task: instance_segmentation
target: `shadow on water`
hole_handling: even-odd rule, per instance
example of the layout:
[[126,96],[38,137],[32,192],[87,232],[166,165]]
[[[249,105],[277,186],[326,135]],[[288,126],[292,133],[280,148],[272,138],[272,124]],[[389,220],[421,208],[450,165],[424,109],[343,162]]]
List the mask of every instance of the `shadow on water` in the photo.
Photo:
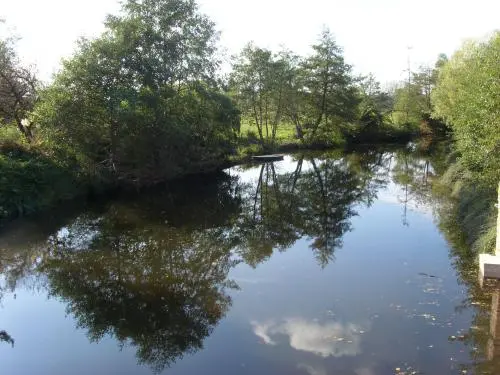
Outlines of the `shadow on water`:
[[[4,232],[0,238],[0,270],[3,276],[0,293],[14,291],[20,282],[42,288],[65,303],[68,311],[93,343],[110,334],[122,345],[133,345],[139,363],[148,365],[158,373],[184,356],[198,351],[231,306],[230,292],[239,286],[228,278],[229,271],[241,261],[254,267],[270,258],[274,251],[285,251],[300,239],[305,238],[319,266],[324,268],[335,259],[335,251],[342,247],[344,235],[352,229],[352,219],[361,205],[369,206],[376,200],[378,192],[392,182],[401,187],[402,224],[410,225],[407,215],[409,205],[431,204],[437,208],[439,222],[447,224],[450,213],[447,204],[433,195],[431,187],[442,156],[429,157],[412,146],[400,150],[367,149],[360,152],[293,155],[284,166],[280,163],[265,163],[258,166],[239,167],[213,176],[195,177],[169,187],[148,192],[132,198],[114,200],[40,224],[27,222]],[[470,265],[474,263],[472,257],[455,238],[448,238],[454,247],[451,255],[462,282],[468,286],[469,296],[456,310],[479,305],[472,329],[459,339],[467,343],[478,366],[484,366],[486,339],[484,334],[489,296],[477,288]],[[0,340],[13,344],[13,339],[4,331],[0,331]]]

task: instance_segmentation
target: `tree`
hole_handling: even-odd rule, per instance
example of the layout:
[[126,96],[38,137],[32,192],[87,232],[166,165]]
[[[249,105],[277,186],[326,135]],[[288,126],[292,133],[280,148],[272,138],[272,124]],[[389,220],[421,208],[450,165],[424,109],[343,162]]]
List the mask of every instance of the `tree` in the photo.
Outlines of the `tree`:
[[425,107],[425,98],[422,92],[422,87],[414,82],[410,83],[406,83],[396,88],[394,92],[394,106],[393,121],[399,125],[409,125],[417,128],[417,125],[423,120],[423,111]]
[[245,116],[256,126],[261,144],[267,141],[275,142],[277,129],[284,116],[285,103],[290,92],[289,85],[294,72],[291,53],[284,51],[278,54],[274,54],[269,50],[257,47],[249,43],[242,51],[233,67],[233,71],[230,78],[230,84],[232,92]]
[[444,54],[440,54],[434,66],[420,65],[418,72],[410,72],[411,79],[395,89],[394,94],[394,122],[401,125],[403,124],[416,126],[421,125],[421,131],[434,131],[436,130],[443,131],[443,127],[441,123],[432,120],[431,115],[433,108],[431,94],[436,85],[439,71],[446,62],[448,57]]
[[298,111],[292,115],[297,125],[308,129],[308,137],[315,139],[318,133],[322,133],[324,137],[329,138],[338,131],[342,123],[352,121],[356,118],[356,112],[358,101],[352,78],[350,74],[351,66],[345,63],[342,53],[342,49],[337,45],[332,34],[328,29],[324,29],[317,43],[312,46],[314,53],[301,63],[302,89],[302,96],[304,103]]
[[37,107],[34,118],[56,136],[69,143],[92,170],[97,169],[118,179],[143,185],[150,184],[181,173],[192,172],[223,158],[231,149],[231,141],[239,124],[239,113],[228,98],[221,93],[216,85],[215,73],[219,63],[216,57],[218,35],[211,20],[198,12],[196,3],[191,0],[133,1],[124,2],[121,16],[109,16],[105,23],[106,31],[96,40],[80,40],[76,54],[64,63],[62,71],[55,77],[54,84],[42,93],[43,102]]
[[434,106],[433,117],[444,120],[452,128],[457,148],[461,155],[460,159],[475,178],[494,188],[500,179],[500,82],[498,78],[500,74],[500,66],[498,62],[500,54],[500,32],[496,32],[487,42],[468,42],[461,47],[441,69],[436,87],[432,94],[432,102]]
[[380,84],[375,78],[373,74],[370,74],[364,77],[360,77],[358,85],[361,99],[359,106],[359,122],[361,127],[360,132],[369,132],[375,130],[382,125],[384,121],[384,117],[388,115],[392,110],[393,106],[393,98],[388,92],[382,91]]
[[0,39],[0,125],[13,121],[19,130],[29,142],[33,137],[32,128],[26,118],[28,113],[33,107],[36,100],[36,96],[38,81],[32,69],[21,64],[14,49],[15,38],[11,37]]

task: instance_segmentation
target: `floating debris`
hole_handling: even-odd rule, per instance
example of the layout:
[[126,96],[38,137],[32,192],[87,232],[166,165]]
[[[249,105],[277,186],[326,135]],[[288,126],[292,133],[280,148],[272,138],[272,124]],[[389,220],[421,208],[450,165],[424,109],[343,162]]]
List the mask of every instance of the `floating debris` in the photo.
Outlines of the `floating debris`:
[[397,367],[396,366],[394,375],[415,375],[422,374],[422,373],[410,366],[406,366],[405,368]]

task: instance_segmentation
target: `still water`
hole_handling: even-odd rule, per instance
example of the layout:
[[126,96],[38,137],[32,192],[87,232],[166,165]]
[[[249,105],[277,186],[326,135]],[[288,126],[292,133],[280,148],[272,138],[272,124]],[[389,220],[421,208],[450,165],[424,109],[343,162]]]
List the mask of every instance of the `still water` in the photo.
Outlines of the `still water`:
[[490,294],[477,294],[478,287],[454,249],[440,230],[444,204],[432,196],[430,185],[438,172],[434,156],[418,153],[413,145],[403,149],[290,155],[280,162],[235,167],[215,175],[194,177],[135,197],[122,198],[12,224],[0,233],[1,279],[0,331],[5,330],[0,350],[1,374],[145,374],[160,373],[186,375],[272,374],[295,375],[472,374],[496,374],[486,357]]

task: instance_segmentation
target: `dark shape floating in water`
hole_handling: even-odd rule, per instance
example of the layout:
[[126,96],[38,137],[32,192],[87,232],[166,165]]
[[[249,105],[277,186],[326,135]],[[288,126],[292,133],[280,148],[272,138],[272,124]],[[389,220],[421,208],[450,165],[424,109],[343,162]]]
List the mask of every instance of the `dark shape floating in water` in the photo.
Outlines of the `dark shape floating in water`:
[[276,154],[273,154],[269,155],[262,155],[254,156],[251,158],[255,161],[260,162],[265,162],[278,161],[283,160],[284,156],[282,155]]

